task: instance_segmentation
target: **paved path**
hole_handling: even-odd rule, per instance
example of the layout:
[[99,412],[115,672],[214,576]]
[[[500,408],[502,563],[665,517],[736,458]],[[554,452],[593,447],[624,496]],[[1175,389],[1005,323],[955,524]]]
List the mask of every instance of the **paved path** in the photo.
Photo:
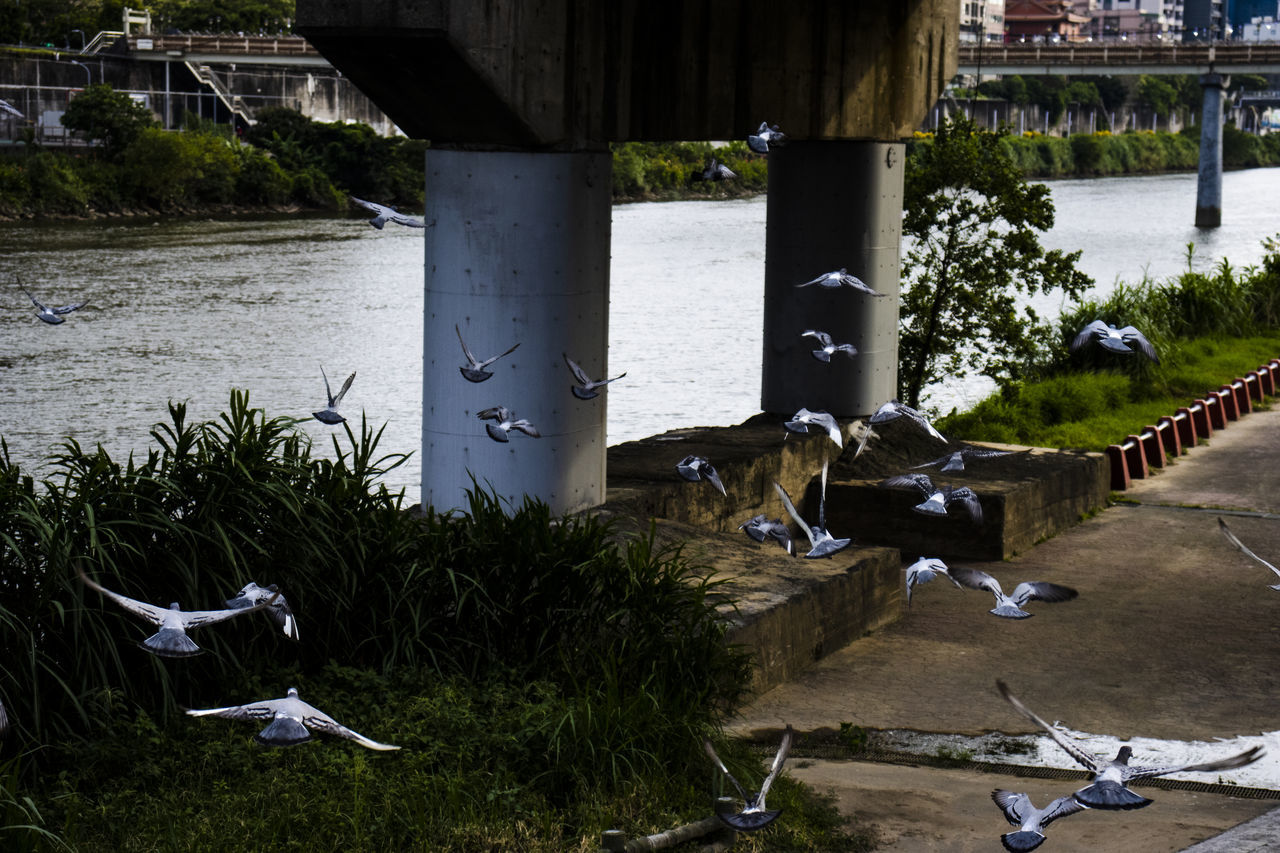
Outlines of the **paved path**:
[[[1208,740],[1280,730],[1280,593],[1266,588],[1277,578],[1230,547],[1217,531],[1219,514],[1253,551],[1280,563],[1280,409],[1248,415],[1152,478],[1124,493],[1124,502],[1009,561],[979,565],[1000,579],[1008,591],[1021,580],[1049,580],[1078,588],[1075,602],[1029,605],[1036,617],[1018,622],[989,616],[990,596],[937,581],[916,590],[912,609],[898,622],[829,656],[799,678],[760,697],[744,711],[734,728],[741,733],[767,733],[789,722],[801,731],[838,728],[843,721],[866,727],[965,733],[1028,733],[1035,729],[998,697],[993,682],[1002,677],[1030,707],[1075,729],[1124,737]],[[795,773],[834,790],[849,811],[880,825],[888,850],[963,849],[967,838],[991,840],[972,849],[996,849],[1005,825],[987,796],[1003,777],[960,778],[955,771],[821,762]],[[1239,800],[1213,795],[1157,790],[1153,806],[1132,814],[1078,816],[1050,828],[1051,849],[1177,850],[1276,807],[1276,801]],[[1072,783],[1008,778],[1004,781],[1054,797],[1073,789]],[[1117,831],[1133,826],[1134,841],[1101,843],[1095,828]],[[946,843],[922,827],[946,827]]]

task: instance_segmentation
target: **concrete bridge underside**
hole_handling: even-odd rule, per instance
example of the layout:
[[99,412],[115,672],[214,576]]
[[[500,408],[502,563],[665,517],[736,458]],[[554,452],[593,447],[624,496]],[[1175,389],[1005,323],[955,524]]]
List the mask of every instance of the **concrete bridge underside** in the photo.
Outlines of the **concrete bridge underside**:
[[[411,136],[429,139],[426,186],[423,461],[423,503],[442,509],[461,505],[472,476],[516,502],[526,494],[544,499],[559,513],[604,501],[607,394],[626,392],[623,382],[585,402],[570,395],[566,354],[597,379],[612,375],[608,364],[609,142],[742,139],[763,121],[780,125],[792,142],[770,152],[762,409],[789,416],[802,406],[847,417],[865,414],[896,393],[898,278],[903,145],[955,72],[957,11],[953,0],[809,0],[784,4],[762,0],[527,2],[523,0],[298,0],[298,31]],[[514,433],[507,444],[490,440],[476,412],[498,404],[535,423],[541,439]],[[845,365],[820,365],[798,333],[816,327],[858,347],[859,356]],[[520,344],[482,385],[463,380],[456,325],[480,359]],[[886,297],[794,286],[843,266]]]

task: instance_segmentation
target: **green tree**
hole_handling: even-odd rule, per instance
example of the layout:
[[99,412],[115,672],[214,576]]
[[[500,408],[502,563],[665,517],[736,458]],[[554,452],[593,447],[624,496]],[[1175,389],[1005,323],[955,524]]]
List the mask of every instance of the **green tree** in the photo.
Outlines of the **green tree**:
[[78,132],[88,139],[102,141],[109,155],[116,156],[136,138],[142,130],[156,123],[149,109],[131,98],[126,93],[118,92],[109,84],[95,84],[89,86],[69,103],[62,119],[62,124],[67,128]]
[[1178,102],[1179,96],[1178,90],[1172,85],[1160,77],[1144,75],[1139,78],[1137,92],[1139,101],[1157,113],[1169,113]]
[[903,229],[910,242],[902,264],[903,291],[900,318],[899,399],[918,407],[924,385],[949,377],[963,377],[972,370],[1005,383],[1044,352],[1053,339],[1053,328],[1025,304],[1025,297],[1061,288],[1070,298],[1078,298],[1093,281],[1074,267],[1081,253],[1043,249],[1036,233],[1053,227],[1054,209],[1047,186],[1028,183],[1000,139],[1006,132],[979,131],[967,118],[948,119],[931,142],[922,143],[906,161]]

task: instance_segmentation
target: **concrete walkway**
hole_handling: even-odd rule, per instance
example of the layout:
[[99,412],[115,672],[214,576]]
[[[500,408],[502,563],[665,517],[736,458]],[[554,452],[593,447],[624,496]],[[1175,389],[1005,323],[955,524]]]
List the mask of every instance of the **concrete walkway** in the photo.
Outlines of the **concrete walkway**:
[[[1021,580],[1053,580],[1079,589],[1079,599],[1061,604],[1030,603],[1034,619],[1007,621],[987,614],[994,601],[985,593],[956,589],[942,579],[919,589],[905,618],[820,661],[798,678],[759,697],[733,726],[740,734],[766,736],[789,722],[801,731],[836,730],[843,721],[871,729],[902,728],[936,732],[1024,734],[1035,730],[999,697],[993,683],[1000,677],[1040,715],[1078,730],[1128,737],[1204,740],[1280,730],[1280,593],[1266,588],[1278,578],[1234,549],[1219,534],[1216,518],[1221,514],[1238,536],[1263,558],[1280,561],[1280,410],[1250,414],[1123,495],[1122,502],[1010,561],[975,565],[998,577],[1008,592]],[[999,849],[999,835],[1009,829],[988,795],[997,786],[1027,790],[1038,804],[1079,787],[1079,783],[849,761],[795,761],[792,773],[836,794],[843,809],[880,830],[884,850]],[[1277,800],[1243,800],[1222,795],[1147,789],[1155,804],[1138,812],[1088,813],[1054,824],[1047,833],[1053,850],[1177,851],[1277,808]],[[1236,846],[1207,847],[1202,850],[1250,850],[1242,835]],[[1279,811],[1269,826],[1280,827]]]

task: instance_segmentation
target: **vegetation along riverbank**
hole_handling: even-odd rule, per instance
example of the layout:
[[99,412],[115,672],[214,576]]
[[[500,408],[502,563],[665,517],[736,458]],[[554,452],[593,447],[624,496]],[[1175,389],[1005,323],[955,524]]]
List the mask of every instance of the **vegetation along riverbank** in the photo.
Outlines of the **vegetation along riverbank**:
[[[43,148],[31,141],[0,161],[0,217],[45,218],[290,210],[338,211],[347,209],[347,194],[413,209],[422,209],[425,141],[380,137],[366,125],[315,122],[287,108],[264,108],[242,140],[226,125],[216,125],[188,114],[182,133],[165,132],[158,127],[147,110],[105,84],[93,85],[69,104],[63,123],[94,147],[69,150]],[[627,142],[613,145],[613,194],[615,202],[751,196],[767,189],[767,159],[737,140],[719,146],[704,142],[664,143]],[[1193,170],[1197,167],[1199,129],[1193,127],[1178,133],[1139,131],[1112,134],[1106,131],[1064,137],[1034,133],[1003,133],[1001,143],[1026,178],[1081,177]],[[1223,135],[1226,168],[1280,165],[1280,135],[1253,136],[1228,125]],[[714,156],[737,175],[726,181],[700,180],[703,171]],[[908,146],[908,156],[932,141],[932,133],[918,133]]]

